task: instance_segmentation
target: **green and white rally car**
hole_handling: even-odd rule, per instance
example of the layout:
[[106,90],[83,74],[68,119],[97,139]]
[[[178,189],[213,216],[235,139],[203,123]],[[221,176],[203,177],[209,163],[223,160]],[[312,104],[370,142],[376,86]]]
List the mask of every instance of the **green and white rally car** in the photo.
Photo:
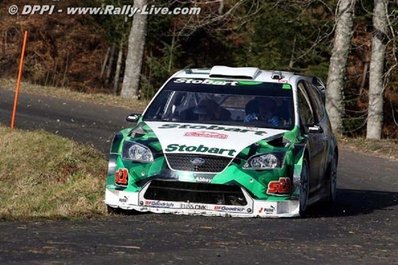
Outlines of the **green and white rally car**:
[[305,214],[307,206],[321,200],[334,202],[336,194],[336,173],[338,157],[338,149],[324,105],[325,87],[319,78],[278,71],[266,71],[250,67],[234,68],[223,66],[215,66],[210,69],[190,69],[177,72],[165,83],[152,100],[142,115],[130,115],[126,120],[136,122],[135,127],[122,130],[116,134],[111,147],[106,185],[105,202],[110,212],[115,212],[120,209],[144,212],[246,217],[286,217],[301,216]]

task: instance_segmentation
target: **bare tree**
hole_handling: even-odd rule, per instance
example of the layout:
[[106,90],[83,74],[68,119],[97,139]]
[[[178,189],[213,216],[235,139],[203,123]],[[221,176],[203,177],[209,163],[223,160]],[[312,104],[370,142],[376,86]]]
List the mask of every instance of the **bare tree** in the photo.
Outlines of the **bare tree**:
[[388,13],[388,0],[374,0],[373,23],[374,28],[372,40],[372,50],[370,66],[369,87],[369,103],[368,107],[367,130],[366,139],[380,139],[381,135],[383,119],[383,104],[384,84],[383,79],[385,55],[386,47],[388,38],[387,34],[388,26],[387,28],[388,21],[387,17]]
[[[218,30],[224,31],[236,27],[234,21],[239,21],[238,25],[242,25],[253,18],[257,14],[261,11],[261,0],[245,0],[231,1],[227,6],[224,0],[204,1],[194,0],[192,3],[193,7],[201,9],[200,15],[196,14],[196,13],[186,17],[186,21],[182,27],[178,29],[177,39],[183,36],[189,36],[199,29],[208,27],[213,29],[216,24]],[[246,5],[247,13],[243,15],[238,13],[239,9]],[[214,3],[218,3],[218,8],[214,8]]]
[[[208,2],[192,1],[191,5],[194,12],[187,16],[185,23],[182,23],[183,26],[178,27],[174,27],[171,46],[170,47],[170,54],[171,54],[169,62],[165,67],[169,71],[171,70],[174,50],[177,46],[179,37],[184,36],[188,36],[197,30],[204,27],[209,27],[213,24],[223,21],[231,20],[234,11],[245,2],[250,2],[253,0],[240,0],[224,13],[224,0],[217,0]],[[147,15],[139,12],[134,15],[134,17],[128,39],[128,49],[125,63],[124,76],[120,95],[123,97],[133,99],[137,99],[139,95],[139,86],[143,61],[144,46],[146,37]],[[149,0],[134,0],[134,7],[143,10],[148,1]],[[204,7],[208,7],[212,12],[206,13],[205,18],[201,19],[200,12]],[[219,3],[219,8],[215,11],[211,10],[212,3]]]
[[100,79],[102,79],[103,76],[105,71],[106,67],[109,57],[111,49],[112,48],[108,47],[106,54],[104,58],[104,59],[101,69],[100,75]]
[[344,112],[343,96],[344,78],[346,71],[346,66],[348,54],[351,44],[351,40],[353,32],[353,23],[354,11],[356,0],[340,0],[338,3],[336,18],[336,27],[334,40],[327,81],[326,102],[326,107],[331,121],[332,127],[336,133],[342,133],[343,128],[342,123],[342,115]]
[[115,50],[116,50],[116,45],[117,44],[113,43],[111,48],[109,57],[107,69],[106,74],[105,85],[108,85],[110,82],[111,74],[113,66]]
[[[128,49],[125,68],[123,83],[121,92],[121,96],[125,98],[136,99],[138,98],[139,84],[142,64],[144,49],[146,34],[147,18],[147,14],[142,14],[139,12],[134,15],[132,26],[129,34],[128,41]],[[134,7],[139,8],[141,11],[147,3],[147,0],[134,0]]]
[[113,94],[116,95],[118,94],[119,83],[121,67],[122,66],[123,50],[124,42],[123,37],[121,41],[120,39],[119,47],[118,56],[117,60],[115,73],[114,77],[113,90]]

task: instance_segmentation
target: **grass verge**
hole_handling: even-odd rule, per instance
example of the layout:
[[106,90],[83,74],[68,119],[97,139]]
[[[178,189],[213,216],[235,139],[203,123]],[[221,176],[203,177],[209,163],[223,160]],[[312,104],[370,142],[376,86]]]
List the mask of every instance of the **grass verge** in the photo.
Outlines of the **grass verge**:
[[380,157],[387,158],[393,160],[398,160],[398,139],[391,139],[373,140],[361,138],[352,138],[341,136],[339,136],[338,139],[339,146],[343,146],[348,147],[357,151],[375,155]]
[[1,204],[0,213],[0,219],[6,220],[40,218],[59,218],[90,217],[105,214],[105,206],[103,202],[104,190],[104,179],[107,163],[104,155],[92,148],[43,131],[28,132],[30,131],[13,130],[0,126],[0,200]]
[[[104,105],[107,106],[113,106],[124,107],[128,109],[133,109],[136,111],[143,111],[147,105],[149,101],[145,100],[138,100],[126,99],[121,97],[108,94],[100,93],[84,93],[71,90],[67,88],[54,87],[44,86],[32,84],[26,82],[22,82],[21,87],[21,92],[29,93],[38,95],[42,95],[65,99],[71,98],[78,101]],[[0,78],[0,88],[15,91],[16,81],[11,79]]]

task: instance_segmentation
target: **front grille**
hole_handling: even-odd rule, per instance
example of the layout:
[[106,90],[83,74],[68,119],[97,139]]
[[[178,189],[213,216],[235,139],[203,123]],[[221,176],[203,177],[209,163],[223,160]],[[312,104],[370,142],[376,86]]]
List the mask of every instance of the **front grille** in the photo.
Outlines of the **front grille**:
[[[211,172],[215,173],[220,172],[229,164],[232,159],[227,157],[215,156],[208,155],[190,154],[165,154],[166,158],[172,170],[190,171],[201,172]],[[201,165],[195,165],[192,161],[198,158],[203,159],[204,163]]]
[[240,187],[233,185],[226,185],[202,183],[196,183],[172,181],[153,180],[144,195],[144,198],[149,200],[172,201],[184,202],[227,205],[247,205],[247,202]]

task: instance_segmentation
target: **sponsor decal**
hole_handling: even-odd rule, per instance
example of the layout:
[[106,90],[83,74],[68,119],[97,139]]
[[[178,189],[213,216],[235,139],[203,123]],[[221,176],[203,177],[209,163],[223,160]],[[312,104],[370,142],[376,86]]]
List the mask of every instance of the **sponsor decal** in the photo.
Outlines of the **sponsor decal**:
[[229,156],[233,157],[235,155],[236,151],[235,149],[228,149],[211,147],[207,147],[203,145],[195,146],[191,146],[175,144],[170,144],[166,147],[165,151],[168,152],[179,152],[198,153],[202,153],[217,154]]
[[214,205],[214,210],[218,211],[229,212],[242,212],[246,209],[244,207],[232,206],[224,206],[216,205],[215,207]]
[[268,207],[260,208],[259,213],[263,213],[264,212],[266,214],[270,214],[274,213],[275,209],[275,207],[271,205],[271,206],[267,208]]
[[119,198],[119,202],[124,203],[126,203],[128,201],[128,197],[126,196],[122,197],[124,198]]
[[197,182],[208,183],[210,183],[213,178],[213,176],[209,177],[203,176],[196,176],[194,177]]
[[231,86],[237,86],[239,82],[237,81],[229,81],[221,80],[203,79],[196,79],[182,78],[178,78],[173,81],[175,83],[195,84],[205,84],[212,85]]
[[123,186],[127,186],[128,182],[128,170],[125,168],[121,168],[115,172],[115,183],[118,185]]
[[284,177],[280,177],[279,180],[275,181],[270,181],[268,184],[267,194],[280,195],[282,195],[289,194],[291,190],[291,182],[290,178]]
[[158,129],[201,129],[205,130],[224,131],[229,132],[250,133],[254,133],[255,135],[264,136],[268,133],[267,132],[262,130],[259,130],[255,128],[248,128],[242,129],[244,128],[230,127],[224,127],[216,125],[199,125],[185,124],[171,123],[166,123],[161,125]]
[[144,205],[146,206],[155,207],[166,208],[170,208],[174,207],[174,203],[169,202],[157,201],[150,201],[146,200],[148,201],[144,201]]
[[187,204],[181,204],[181,208],[184,209],[194,209],[203,210],[207,210],[207,206],[205,205],[197,204],[193,204],[189,203]]
[[211,138],[222,139],[227,139],[228,137],[228,135],[214,132],[200,131],[195,131],[191,132],[186,132],[184,135],[184,136],[197,137]]

